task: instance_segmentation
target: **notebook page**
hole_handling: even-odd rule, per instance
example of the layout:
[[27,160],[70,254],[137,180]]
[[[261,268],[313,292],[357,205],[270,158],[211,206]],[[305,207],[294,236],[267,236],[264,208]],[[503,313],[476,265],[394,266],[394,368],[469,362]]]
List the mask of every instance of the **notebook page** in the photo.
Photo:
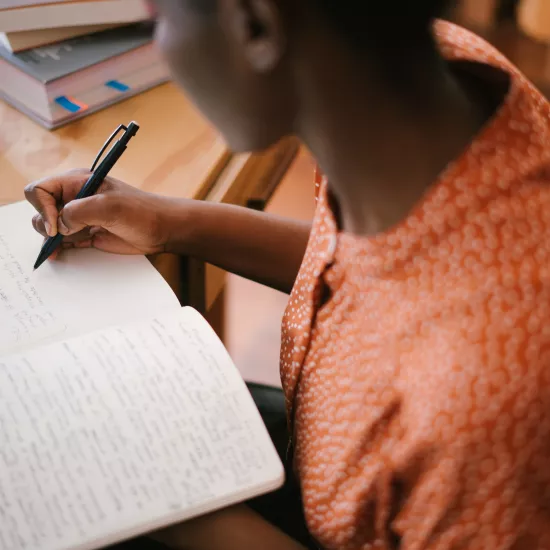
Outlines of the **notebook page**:
[[14,349],[36,339],[56,336],[65,330],[65,326],[54,314],[51,308],[47,306],[31,281],[30,273],[22,265],[12,251],[6,236],[0,230],[0,325],[2,329],[0,333],[0,351]]
[[57,262],[47,262],[34,272],[33,267],[44,239],[32,229],[31,220],[35,212],[30,204],[22,202],[0,208],[0,326],[9,328],[0,332],[0,355],[20,349],[25,349],[46,339],[58,340],[142,318],[146,319],[164,311],[177,311],[180,307],[178,300],[166,282],[145,257],[112,255],[93,250],[76,250],[64,251]]
[[218,338],[199,314],[187,307],[178,313],[162,316],[151,322],[126,328],[114,328],[0,360],[0,550],[38,549],[49,550],[95,549],[240,501],[280,486],[284,475],[282,466],[245,385]]

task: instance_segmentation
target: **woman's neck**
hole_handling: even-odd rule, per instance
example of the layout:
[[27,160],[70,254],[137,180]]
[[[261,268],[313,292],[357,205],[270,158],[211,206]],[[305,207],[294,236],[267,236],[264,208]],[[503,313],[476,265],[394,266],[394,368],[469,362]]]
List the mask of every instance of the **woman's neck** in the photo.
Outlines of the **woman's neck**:
[[[371,235],[386,230],[403,219],[450,162],[462,153],[497,107],[481,99],[483,95],[468,90],[443,64],[407,68],[397,93],[393,91],[399,83],[394,80],[393,87],[382,85],[382,80],[367,77],[368,72],[346,63],[347,57],[332,63],[329,70],[319,67],[315,84],[308,91],[308,101],[304,108],[306,115],[300,123],[300,135],[313,153],[330,182],[332,192],[338,202],[342,229],[361,235]],[[407,74],[415,77],[407,80]]]

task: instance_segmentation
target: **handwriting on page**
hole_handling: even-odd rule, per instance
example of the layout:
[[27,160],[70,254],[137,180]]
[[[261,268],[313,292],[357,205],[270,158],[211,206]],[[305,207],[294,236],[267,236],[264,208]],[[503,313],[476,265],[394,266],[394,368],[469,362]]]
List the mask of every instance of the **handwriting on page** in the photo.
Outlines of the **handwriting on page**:
[[227,498],[258,483],[274,468],[273,458],[266,452],[267,438],[245,388],[227,359],[193,326],[181,319],[176,322],[154,324],[132,329],[107,331],[0,361],[0,550],[38,549],[49,550],[71,548],[113,533],[131,532],[143,524],[153,526],[172,516],[184,516],[201,506]]
[[0,333],[0,350],[12,349],[20,347],[63,330],[63,326],[58,323],[50,309],[46,306],[30,279],[29,269],[25,268],[10,249],[6,238],[0,234],[0,325],[2,329]]

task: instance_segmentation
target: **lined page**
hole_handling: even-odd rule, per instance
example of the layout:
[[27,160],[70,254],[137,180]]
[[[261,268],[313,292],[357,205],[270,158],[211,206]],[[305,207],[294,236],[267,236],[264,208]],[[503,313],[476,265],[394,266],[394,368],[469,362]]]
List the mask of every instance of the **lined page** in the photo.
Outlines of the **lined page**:
[[149,323],[126,328],[111,329],[0,360],[0,550],[60,550],[97,548],[245,499],[280,486],[284,471],[247,389],[220,341],[199,314],[187,307],[176,314],[160,317]]
[[167,283],[145,257],[112,255],[93,250],[73,250],[64,252],[58,261],[46,263],[34,272],[33,267],[42,244],[42,238],[32,229],[31,220],[35,212],[30,204],[22,202],[0,208],[0,326],[9,328],[0,333],[0,355],[29,347],[49,338],[58,340],[107,327],[134,321],[140,318],[150,318],[162,312],[179,310],[179,302]]
[[35,340],[56,336],[64,332],[66,327],[54,313],[52,309],[47,306],[31,280],[31,276],[12,251],[6,235],[0,233],[0,328],[0,351],[22,347]]

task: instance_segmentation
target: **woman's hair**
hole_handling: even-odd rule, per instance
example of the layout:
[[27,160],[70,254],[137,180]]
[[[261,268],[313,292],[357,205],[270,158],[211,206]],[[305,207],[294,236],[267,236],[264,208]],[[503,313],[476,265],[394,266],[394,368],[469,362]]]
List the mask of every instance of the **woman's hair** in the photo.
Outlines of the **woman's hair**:
[[448,0],[314,0],[325,12],[341,20],[359,20],[364,23],[369,19],[375,21],[379,17],[398,19],[408,18],[413,22],[427,22],[442,15],[452,2]]
[[[309,0],[313,5],[318,4],[320,13],[324,15],[328,23],[336,28],[344,38],[360,48],[386,48],[392,45],[396,47],[406,45],[410,51],[425,45],[431,38],[431,24],[434,19],[443,15],[456,0]],[[198,12],[206,15],[215,13],[218,0],[186,0],[189,6]]]
[[454,2],[454,0],[314,0],[319,6],[321,13],[325,15],[328,22],[334,25],[341,33],[343,37],[351,41],[354,46],[365,48],[388,47],[392,45],[396,47],[407,44],[409,48],[419,47],[426,44],[426,40],[431,39],[431,24],[435,19],[444,15]]

